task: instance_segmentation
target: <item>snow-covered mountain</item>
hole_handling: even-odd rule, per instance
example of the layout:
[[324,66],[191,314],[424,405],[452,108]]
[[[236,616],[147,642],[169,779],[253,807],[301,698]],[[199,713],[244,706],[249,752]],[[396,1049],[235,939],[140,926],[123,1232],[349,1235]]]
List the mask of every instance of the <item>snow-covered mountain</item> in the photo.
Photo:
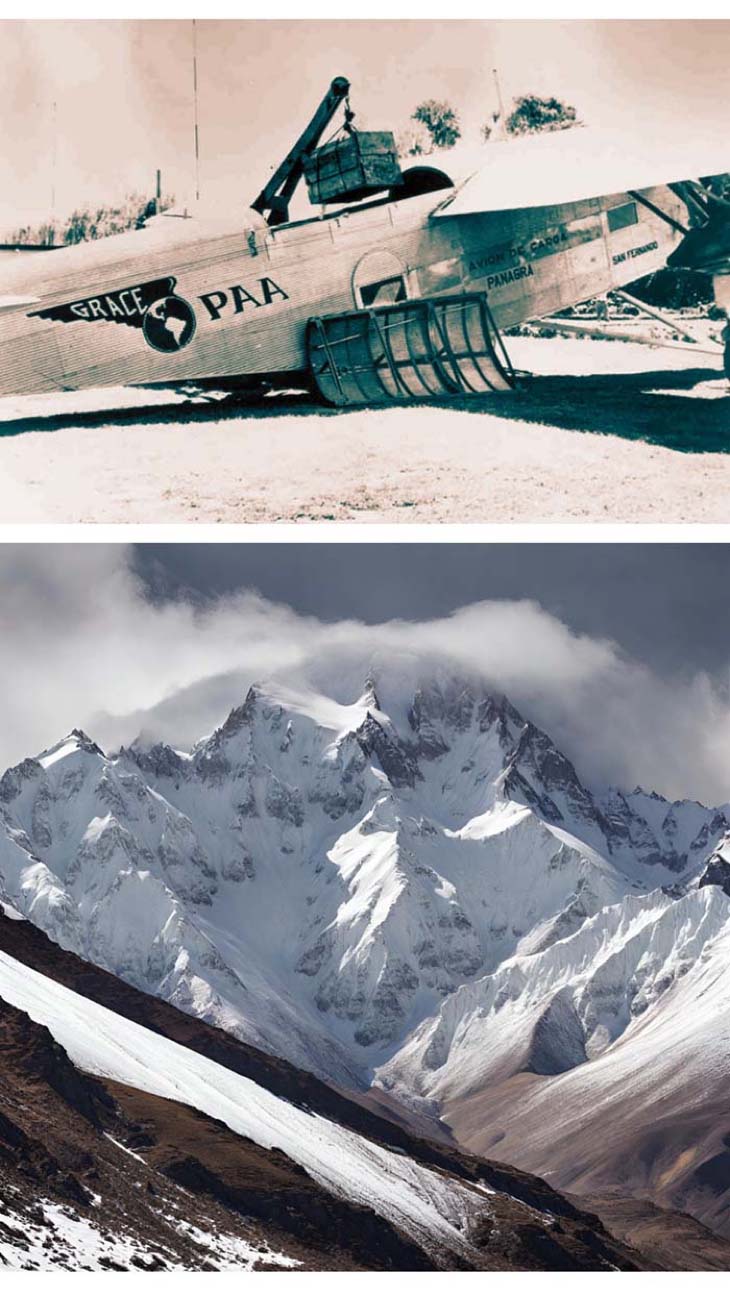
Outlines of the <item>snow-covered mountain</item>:
[[[586,922],[585,930],[538,957],[539,967],[505,969],[510,986],[481,983],[471,1006],[459,1019],[460,1039],[443,1037],[437,1064],[448,1055],[448,1065],[431,1074],[437,1088],[443,1085],[442,1106],[457,1135],[476,1151],[548,1173],[551,1183],[584,1197],[609,1189],[687,1211],[724,1236],[730,1236],[730,1104],[727,1081],[730,1058],[730,928],[727,897],[718,886],[709,885],[675,900],[655,894],[611,909]],[[475,1069],[474,1055],[499,1033],[501,1054]],[[548,988],[537,1030],[527,1025],[535,1008],[535,987],[542,981]],[[434,1043],[450,1015],[446,1012],[426,1030]],[[508,1048],[522,1053],[521,1068],[504,1063]],[[504,995],[504,1008],[494,1013],[495,993]],[[591,1046],[590,1026],[599,1037],[598,1048]]]
[[0,1267],[40,1269],[323,1269],[607,1269],[643,1267],[641,1258],[608,1234],[602,1225],[536,1178],[421,1140],[277,1059],[272,1059],[138,991],[55,946],[36,929],[0,905],[0,1040],[3,1062],[0,1090]]
[[[80,731],[0,779],[0,884],[6,899],[59,943],[133,984],[331,1081],[363,1089],[373,1083],[427,1112],[452,1109],[517,1074],[587,1076],[656,1021],[673,1022],[676,1003],[690,1014],[696,971],[721,955],[730,931],[730,809],[667,801],[654,793],[588,788],[568,759],[503,697],[444,668],[407,693],[396,679],[367,680],[360,698],[348,703],[281,685],[253,688],[216,731],[187,752],[139,743],[108,757]],[[706,1027],[722,1035],[720,998]]]

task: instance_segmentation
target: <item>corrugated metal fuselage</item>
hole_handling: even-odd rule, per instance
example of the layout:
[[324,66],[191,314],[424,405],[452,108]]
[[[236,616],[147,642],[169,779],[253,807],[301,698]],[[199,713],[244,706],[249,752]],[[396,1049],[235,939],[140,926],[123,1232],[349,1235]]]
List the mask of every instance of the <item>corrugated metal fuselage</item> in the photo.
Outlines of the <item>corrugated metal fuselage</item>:
[[[154,244],[144,229],[133,235],[49,253],[43,260],[43,280],[23,305],[0,311],[0,392],[19,393],[295,372],[305,369],[304,336],[307,319],[389,299],[398,292],[412,298],[484,289],[498,327],[545,315],[638,278],[662,266],[680,238],[670,225],[625,193],[560,206],[449,217],[432,215],[445,195],[431,194],[398,203],[383,203],[293,225],[190,238],[176,246]],[[673,191],[665,187],[644,191],[653,203],[680,220],[687,214]]]

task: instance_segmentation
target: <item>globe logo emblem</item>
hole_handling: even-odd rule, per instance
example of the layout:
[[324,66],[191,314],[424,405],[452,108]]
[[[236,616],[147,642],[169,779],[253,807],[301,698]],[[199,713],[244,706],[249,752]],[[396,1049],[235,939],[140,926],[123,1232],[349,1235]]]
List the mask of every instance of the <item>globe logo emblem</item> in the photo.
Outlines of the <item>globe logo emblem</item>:
[[187,345],[193,337],[196,327],[196,318],[192,306],[184,299],[175,295],[168,295],[152,303],[144,315],[143,330],[147,343],[158,351],[169,353],[178,351]]

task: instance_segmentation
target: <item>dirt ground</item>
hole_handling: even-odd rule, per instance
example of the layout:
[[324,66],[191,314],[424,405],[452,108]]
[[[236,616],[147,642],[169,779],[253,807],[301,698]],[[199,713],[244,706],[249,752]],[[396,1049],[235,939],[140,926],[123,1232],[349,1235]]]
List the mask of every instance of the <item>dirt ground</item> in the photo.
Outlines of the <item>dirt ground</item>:
[[247,408],[204,401],[170,404],[170,395],[125,390],[0,400],[0,522],[304,522],[327,520],[370,522],[725,522],[730,512],[730,389],[722,374],[720,357],[702,349],[562,338],[509,338],[509,349],[516,368],[529,372],[514,393],[455,404],[335,412],[320,409],[307,397],[292,395]]

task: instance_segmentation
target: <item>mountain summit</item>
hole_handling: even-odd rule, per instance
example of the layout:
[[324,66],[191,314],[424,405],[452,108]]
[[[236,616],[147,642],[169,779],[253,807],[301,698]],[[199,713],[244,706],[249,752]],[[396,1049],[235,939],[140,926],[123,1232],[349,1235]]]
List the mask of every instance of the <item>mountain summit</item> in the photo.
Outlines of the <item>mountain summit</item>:
[[216,730],[188,751],[140,742],[109,756],[80,730],[0,778],[0,895],[61,945],[141,989],[328,1080],[362,1090],[374,1084],[426,1112],[453,1111],[516,1076],[611,1076],[610,1059],[673,1014],[678,1003],[691,1018],[700,975],[730,940],[729,814],[688,801],[671,803],[651,792],[589,788],[566,755],[502,695],[446,669],[423,679],[407,695],[384,678],[367,680],[352,703],[278,684],[254,687]]

